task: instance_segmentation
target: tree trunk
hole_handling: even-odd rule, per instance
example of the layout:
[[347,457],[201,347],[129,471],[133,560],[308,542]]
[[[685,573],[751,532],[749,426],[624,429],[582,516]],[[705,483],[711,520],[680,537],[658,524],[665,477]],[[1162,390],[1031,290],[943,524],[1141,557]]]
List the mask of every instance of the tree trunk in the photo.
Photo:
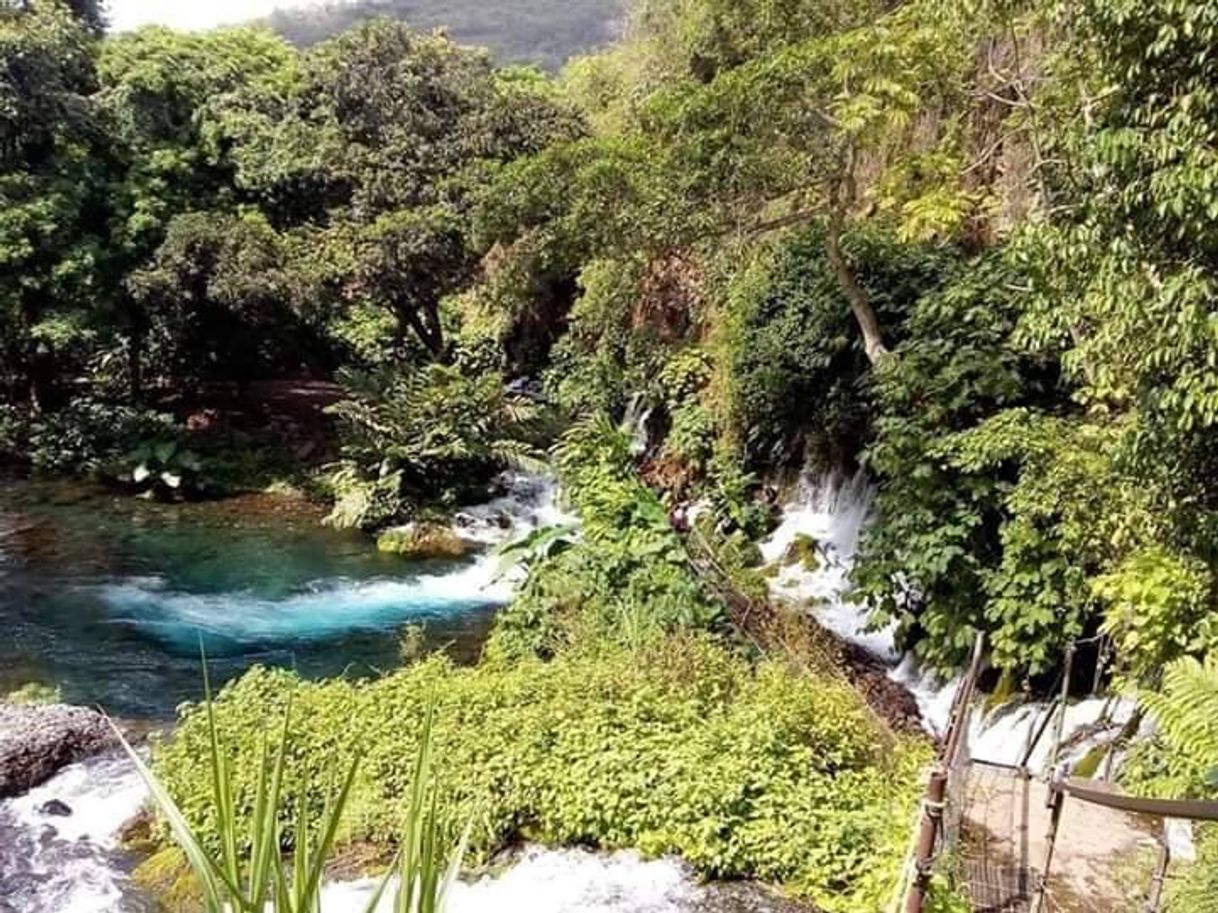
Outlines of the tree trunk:
[[440,324],[437,305],[428,305],[418,308],[408,306],[397,309],[400,331],[404,334],[407,327],[419,339],[434,357],[438,358],[442,355],[444,348],[443,330]]
[[136,325],[131,328],[128,338],[128,351],[129,395],[134,404],[142,400],[144,383],[143,359],[144,349],[144,332],[141,326]]
[[885,344],[879,320],[867,294],[858,281],[840,249],[845,219],[857,193],[854,174],[854,149],[851,145],[844,152],[840,173],[830,186],[829,198],[830,212],[826,243],[827,258],[841,288],[849,303],[863,338],[864,348],[870,362],[873,366],[890,353]]
[[843,293],[849,302],[856,321],[862,334],[865,351],[870,362],[874,365],[890,353],[884,342],[879,319],[865,291],[855,277],[841,250],[841,218],[836,213],[831,219],[826,241],[827,257]]

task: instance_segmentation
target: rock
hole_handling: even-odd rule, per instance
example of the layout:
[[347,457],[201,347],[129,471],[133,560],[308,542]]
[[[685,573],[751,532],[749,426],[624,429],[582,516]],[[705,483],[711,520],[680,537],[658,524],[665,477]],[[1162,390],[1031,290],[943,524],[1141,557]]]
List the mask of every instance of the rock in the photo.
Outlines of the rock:
[[44,815],[56,817],[66,817],[71,816],[73,812],[70,806],[58,799],[52,799],[39,807],[39,812]]
[[799,564],[807,573],[813,573],[820,569],[821,563],[821,550],[819,542],[813,537],[803,533],[799,533],[794,537],[781,558],[781,563],[783,567]]
[[462,538],[448,526],[431,523],[411,523],[384,531],[378,538],[377,545],[379,551],[417,560],[440,559],[456,559],[468,556],[477,546]]
[[87,708],[59,704],[41,705],[23,705],[0,702],[0,799],[18,795],[47,780],[63,767],[114,744],[115,740],[109,725],[100,714]]

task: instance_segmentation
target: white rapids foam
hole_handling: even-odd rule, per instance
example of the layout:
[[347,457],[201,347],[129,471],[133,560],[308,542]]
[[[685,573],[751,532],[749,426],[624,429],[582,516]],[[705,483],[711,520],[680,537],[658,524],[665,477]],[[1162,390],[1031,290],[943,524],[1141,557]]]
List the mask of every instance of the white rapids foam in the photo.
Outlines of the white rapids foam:
[[[630,851],[607,854],[576,850],[550,850],[530,846],[519,861],[501,873],[470,883],[456,884],[445,913],[683,913],[699,909],[708,891],[697,884],[688,868],[674,859],[647,861]],[[323,894],[322,913],[356,913],[363,910],[376,884],[372,880],[328,885]],[[385,896],[376,913],[390,913],[391,897]]]
[[[45,783],[19,797],[0,803],[0,911],[15,913],[103,913],[147,910],[147,905],[133,895],[119,848],[118,829],[140,810],[147,793],[132,763],[123,755],[106,753],[69,766]],[[54,816],[42,810],[53,799],[63,803],[71,810],[70,816]]]
[[850,577],[861,535],[870,515],[874,489],[861,471],[850,478],[835,476],[820,478],[804,475],[800,480],[795,497],[785,506],[781,524],[761,545],[762,558],[768,563],[780,563],[799,536],[806,536],[816,543],[819,566],[810,572],[798,561],[781,566],[777,576],[770,580],[771,593],[776,599],[808,606],[817,620],[829,630],[890,662],[897,661],[893,625],[870,631],[865,613],[860,606],[849,601]]

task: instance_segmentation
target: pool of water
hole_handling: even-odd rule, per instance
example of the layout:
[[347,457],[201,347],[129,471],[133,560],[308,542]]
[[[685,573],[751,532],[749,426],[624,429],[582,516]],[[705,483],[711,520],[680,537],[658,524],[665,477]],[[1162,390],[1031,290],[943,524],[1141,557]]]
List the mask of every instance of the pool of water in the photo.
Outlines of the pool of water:
[[[120,717],[168,718],[178,703],[201,695],[200,646],[206,649],[213,678],[222,682],[256,663],[293,667],[306,676],[370,675],[399,663],[399,633],[407,624],[422,624],[430,644],[444,645],[462,659],[476,658],[497,608],[509,595],[494,579],[494,558],[485,556],[461,563],[414,563],[376,552],[366,538],[324,528],[316,507],[291,497],[258,495],[205,504],[157,504],[75,484],[0,478],[0,694],[31,681],[57,685],[66,701],[100,706]],[[517,517],[496,517],[492,528],[541,522],[521,509],[532,501],[544,513],[547,488],[535,485],[535,491],[504,500],[500,513],[516,510]],[[507,532],[472,531],[487,541]]]

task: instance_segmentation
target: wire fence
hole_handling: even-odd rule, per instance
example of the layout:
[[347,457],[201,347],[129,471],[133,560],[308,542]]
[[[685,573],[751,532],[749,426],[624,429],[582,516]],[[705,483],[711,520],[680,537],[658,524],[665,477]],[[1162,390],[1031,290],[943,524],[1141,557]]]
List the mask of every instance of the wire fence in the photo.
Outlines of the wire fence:
[[[925,908],[930,875],[934,870],[948,875],[974,911],[986,913],[1160,913],[1172,856],[1167,821],[1218,821],[1218,803],[1139,798],[1127,795],[1107,781],[1107,765],[1096,780],[1070,777],[1069,763],[1059,761],[1073,650],[1067,651],[1058,701],[1039,719],[1017,764],[1006,764],[973,755],[970,735],[977,702],[976,682],[981,666],[982,644],[979,638],[973,664],[959,689],[937,768],[931,775],[921,823],[923,837],[933,830],[932,839],[918,845],[910,888],[906,895],[906,913],[921,913]],[[1028,763],[1041,740],[1049,740],[1049,773],[1037,776]],[[1112,757],[1119,734],[1106,749]]]

